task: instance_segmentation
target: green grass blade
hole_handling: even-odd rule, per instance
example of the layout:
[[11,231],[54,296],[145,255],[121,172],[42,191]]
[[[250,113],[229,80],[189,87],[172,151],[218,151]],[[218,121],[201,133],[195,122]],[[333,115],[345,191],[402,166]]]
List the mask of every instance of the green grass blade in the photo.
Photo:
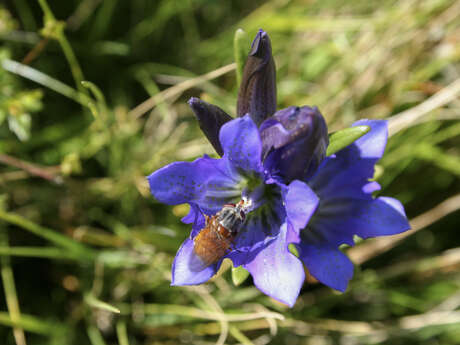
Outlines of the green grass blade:
[[29,315],[22,314],[20,320],[13,320],[9,314],[5,312],[0,312],[0,324],[5,326],[14,327],[19,327],[25,330],[25,331],[39,334],[48,335],[52,334],[57,325],[55,322],[48,322],[41,320],[37,317]]
[[90,306],[94,308],[96,308],[108,311],[114,313],[119,314],[120,312],[121,311],[117,308],[109,304],[98,299],[92,294],[89,294],[85,295],[85,302]]
[[237,85],[239,86],[241,82],[244,66],[250,47],[249,43],[249,39],[247,33],[240,28],[235,31],[234,38],[234,58],[237,65],[236,70]]
[[106,343],[101,333],[97,327],[93,325],[88,325],[87,329],[87,333],[89,338],[92,345],[106,345]]
[[9,256],[27,257],[42,258],[68,260],[73,260],[86,261],[87,259],[83,257],[76,255],[72,252],[67,251],[59,248],[53,247],[20,247],[16,246],[14,247],[10,247],[0,246],[0,256],[8,257]]
[[[13,271],[10,262],[9,257],[1,257],[0,260],[1,272],[1,276],[6,299],[7,308],[12,321],[16,322],[16,323],[20,320],[21,316],[19,304],[14,280]],[[17,344],[26,344],[25,334],[23,328],[19,327],[13,327],[13,334]],[[7,233],[3,228],[0,234],[0,245],[4,246],[8,246],[8,240]]]
[[50,89],[87,107],[89,102],[92,100],[87,96],[79,92],[58,80],[51,77],[31,67],[9,59],[4,59],[2,62],[2,67],[6,70],[12,73],[33,81]]
[[129,345],[126,322],[122,320],[119,320],[116,325],[117,338],[118,338],[119,345]]
[[0,209],[0,219],[9,223],[13,224],[26,230],[38,236],[46,239],[62,247],[71,251],[76,255],[80,255],[84,258],[91,260],[94,256],[92,250],[76,241],[55,231],[36,224],[33,222],[17,214],[6,212]]
[[370,130],[370,126],[355,126],[338,131],[330,135],[329,140],[329,145],[327,149],[326,155],[329,156],[341,150],[351,144],[358,139],[364,135]]

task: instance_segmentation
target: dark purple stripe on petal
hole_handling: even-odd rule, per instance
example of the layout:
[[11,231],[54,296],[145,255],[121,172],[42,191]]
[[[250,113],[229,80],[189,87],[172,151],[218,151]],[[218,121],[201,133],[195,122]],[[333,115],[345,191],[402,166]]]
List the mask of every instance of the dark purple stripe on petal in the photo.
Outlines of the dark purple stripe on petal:
[[172,163],[152,173],[148,178],[151,192],[154,197],[161,202],[172,205],[184,203],[194,203],[201,208],[201,210],[207,214],[213,214],[220,210],[225,203],[232,202],[239,199],[241,195],[241,191],[238,186],[242,177],[237,173],[227,159],[212,159],[208,157],[204,157],[191,162],[178,162]]

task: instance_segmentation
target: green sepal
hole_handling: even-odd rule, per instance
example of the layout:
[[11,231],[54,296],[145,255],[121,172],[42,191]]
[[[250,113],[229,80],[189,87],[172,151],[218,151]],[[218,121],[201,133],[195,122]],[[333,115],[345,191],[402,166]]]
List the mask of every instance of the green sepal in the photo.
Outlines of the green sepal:
[[234,285],[237,286],[243,283],[249,276],[249,272],[241,266],[237,266],[239,267],[232,267],[232,280]]
[[288,246],[288,248],[289,252],[298,258],[299,258],[299,254],[300,256],[298,249],[295,244],[291,243]]
[[371,128],[368,126],[356,126],[348,128],[332,133],[329,137],[329,145],[326,152],[326,156],[329,156],[345,148],[370,131]]

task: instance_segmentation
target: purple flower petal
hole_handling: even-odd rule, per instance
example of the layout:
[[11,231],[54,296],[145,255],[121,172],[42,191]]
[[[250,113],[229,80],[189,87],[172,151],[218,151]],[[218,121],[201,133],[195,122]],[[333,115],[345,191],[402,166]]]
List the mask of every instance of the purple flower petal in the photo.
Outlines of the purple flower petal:
[[411,229],[402,205],[399,201],[393,198],[385,197],[380,197],[371,201],[360,200],[353,203],[353,208],[347,211],[349,215],[345,214],[337,215],[342,218],[342,226],[345,231],[349,231],[363,238],[398,234]]
[[302,264],[299,259],[289,252],[287,239],[289,230],[286,223],[280,227],[279,234],[275,240],[270,243],[262,250],[258,254],[251,262],[245,264],[244,267],[251,273],[255,285],[264,293],[279,301],[292,307],[295,303],[305,278],[305,274]]
[[220,133],[220,141],[222,145],[225,157],[235,166],[245,171],[261,172],[262,168],[261,163],[261,143],[259,133],[257,127],[250,117],[248,115],[228,122],[222,126]]
[[371,130],[366,134],[353,143],[354,145],[359,148],[360,154],[360,158],[380,159],[383,155],[387,140],[388,136],[388,120],[368,120],[364,119],[356,122],[351,126],[370,126]]
[[200,230],[204,228],[205,224],[205,218],[201,210],[196,204],[192,203],[190,205],[190,210],[188,214],[180,220],[184,223],[187,224],[193,224],[192,231],[190,236],[193,238],[198,234]]
[[197,217],[197,215],[201,213],[199,208],[196,204],[192,203],[191,202],[189,213],[180,220],[185,224],[190,224],[195,222]]
[[267,234],[263,230],[263,226],[260,218],[256,218],[254,219],[250,219],[245,225],[242,231],[238,235],[235,240],[234,245],[235,250],[228,254],[226,257],[232,260],[233,264],[235,267],[243,265],[248,262],[252,261],[260,251],[264,249],[275,237],[267,238]]
[[362,120],[353,124],[353,126],[366,125],[371,127],[370,131],[351,145],[324,160],[317,172],[309,182],[310,187],[318,194],[321,201],[324,198],[340,198],[347,197],[371,199],[371,192],[379,189],[378,183],[367,181],[374,176],[374,165],[380,159],[383,154],[387,139],[387,121],[381,120]]
[[410,228],[402,206],[398,201],[390,198],[382,198],[374,199],[371,194],[380,188],[377,182],[368,180],[373,176],[375,162],[382,156],[387,138],[387,121],[373,120],[362,120],[353,125],[367,125],[371,127],[371,131],[346,148],[327,158],[318,170],[317,174],[309,181],[309,185],[320,198],[320,206],[308,225],[308,230],[303,235],[306,244],[325,243],[335,246],[345,243],[350,245],[354,245],[353,236],[357,235],[363,238],[400,233]]
[[161,202],[172,205],[189,202],[194,203],[202,209],[206,214],[212,214],[218,211],[225,203],[233,200],[241,195],[241,191],[236,187],[241,177],[232,167],[226,159],[215,160],[208,157],[204,157],[191,162],[178,162],[172,163],[152,173],[148,178],[152,195]]
[[332,246],[337,247],[342,244],[354,245],[353,230],[344,227],[343,224],[344,219],[340,219],[340,215],[328,212],[321,212],[321,207],[316,215],[314,215],[305,229],[301,233],[302,241],[308,244],[323,244],[327,243]]
[[400,202],[395,199],[386,197],[378,197],[380,198],[366,200],[362,199],[337,199],[325,200],[314,216],[309,223],[306,230],[302,234],[304,243],[309,244],[328,243],[333,246],[338,246],[342,244],[354,245],[353,235],[357,235],[363,238],[397,234],[410,229],[403,207]]
[[378,183],[374,182],[369,182],[369,178],[373,176],[375,162],[369,159],[355,160],[354,156],[343,151],[350,150],[347,148],[325,159],[317,172],[308,183],[308,184],[315,192],[323,203],[326,200],[348,198],[361,199],[370,199],[371,195],[369,192],[380,189]]
[[319,199],[310,187],[301,181],[296,180],[290,183],[284,196],[285,207],[288,219],[296,232],[305,227],[318,206]]
[[171,285],[181,286],[182,285],[194,285],[201,284],[209,280],[217,271],[220,266],[221,262],[208,266],[203,263],[200,258],[196,256],[193,250],[194,244],[193,239],[187,238],[183,243],[179,249],[174,260],[172,268],[172,280]]
[[309,270],[310,274],[322,283],[330,287],[343,292],[347,289],[348,281],[353,277],[353,265],[349,258],[338,249],[328,245],[329,244],[319,244],[313,245],[302,242],[298,245],[300,258]]

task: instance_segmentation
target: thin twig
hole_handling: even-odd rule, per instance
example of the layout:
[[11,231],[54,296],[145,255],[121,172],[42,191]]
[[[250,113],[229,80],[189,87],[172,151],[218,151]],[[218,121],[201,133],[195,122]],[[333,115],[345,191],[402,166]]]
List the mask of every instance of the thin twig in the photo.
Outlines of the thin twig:
[[53,182],[58,184],[62,183],[62,178],[54,173],[60,171],[60,166],[50,167],[46,167],[40,166],[36,164],[30,163],[8,155],[4,154],[0,154],[0,162],[20,169],[25,171],[31,175],[37,176],[42,178]]
[[425,258],[417,258],[410,260],[405,260],[387,267],[384,269],[379,271],[379,275],[383,281],[384,280],[394,279],[397,277],[408,274],[416,274],[419,276],[432,276],[437,272],[448,272],[457,271],[460,267],[460,248],[452,248],[438,255]]
[[284,316],[278,313],[272,312],[259,312],[239,314],[225,314],[203,310],[199,308],[166,304],[144,304],[144,310],[145,314],[153,314],[160,313],[174,315],[178,315],[197,318],[217,321],[221,320],[225,320],[229,322],[247,321],[251,320],[267,318],[267,317],[280,320],[284,320]]
[[35,45],[31,51],[29,51],[22,61],[23,65],[27,65],[29,64],[39,56],[45,48],[49,42],[49,38],[43,38]]
[[423,116],[435,109],[445,105],[457,98],[460,93],[460,78],[459,78],[432,96],[422,103],[414,107],[393,116],[389,118],[389,134],[390,136],[419,122]]
[[398,323],[401,329],[411,330],[437,325],[442,325],[460,323],[460,311],[439,311],[426,313],[420,315],[408,316],[401,318]]
[[[267,317],[265,319],[267,322],[269,326],[270,332],[270,334],[272,337],[276,335],[277,333],[278,328],[277,327],[277,323],[275,319]],[[264,306],[259,304],[255,304],[254,307],[258,312],[270,312]]]
[[[192,287],[192,289],[200,295],[205,302],[207,304],[215,311],[220,314],[225,315],[223,310],[218,303],[209,292],[205,287],[200,286]],[[219,320],[221,331],[218,340],[216,341],[216,345],[224,345],[229,333],[229,321],[222,319]]]
[[153,96],[140,104],[128,113],[129,117],[139,118],[140,117],[155,107],[157,103],[176,96],[179,95],[185,91],[204,82],[214,79],[220,76],[232,71],[236,69],[236,64],[232,63],[198,77],[186,80],[163,91]]
[[103,0],[88,0],[82,1],[80,3],[72,15],[70,15],[66,21],[67,25],[70,30],[75,31],[80,28],[80,27],[91,14],[93,14],[96,8],[101,2]]

